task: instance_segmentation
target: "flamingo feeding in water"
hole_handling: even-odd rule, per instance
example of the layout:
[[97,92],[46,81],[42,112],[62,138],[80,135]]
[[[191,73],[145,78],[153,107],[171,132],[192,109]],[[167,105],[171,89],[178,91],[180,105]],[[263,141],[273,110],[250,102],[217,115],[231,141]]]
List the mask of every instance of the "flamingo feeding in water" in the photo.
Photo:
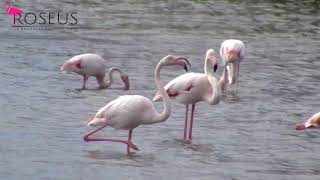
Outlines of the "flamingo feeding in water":
[[[188,117],[188,113],[189,105],[192,105],[190,126],[189,129],[189,133],[188,137],[190,141],[192,138],[192,131],[193,121],[195,106],[197,102],[204,101],[211,105],[214,105],[219,103],[224,80],[224,73],[221,77],[219,81],[209,72],[209,62],[213,65],[215,72],[217,68],[217,61],[215,56],[215,52],[213,49],[209,49],[206,53],[204,68],[204,73],[186,73],[177,77],[169,82],[165,87],[165,91],[166,90],[170,98],[174,98],[180,103],[185,105],[186,109],[185,113],[184,136],[185,140],[187,135]],[[152,100],[155,101],[162,99],[162,93],[158,91]]]
[[6,14],[10,15],[14,15],[14,25],[15,23],[16,17],[15,19],[16,14],[20,14],[24,12],[20,9],[15,7],[11,7],[11,4],[8,2],[7,1],[4,5],[6,8]]
[[[114,100],[110,102],[105,106],[100,109],[87,123],[88,126],[98,127],[97,129],[92,131],[88,133],[83,137],[84,141],[88,142],[93,141],[106,141],[117,142],[127,144],[127,153],[130,153],[130,148],[135,150],[139,150],[136,145],[132,144],[132,135],[133,129],[142,124],[151,124],[158,123],[166,121],[169,117],[171,112],[171,107],[170,100],[160,80],[160,69],[164,66],[175,65],[179,65],[183,67],[187,70],[187,63],[189,64],[188,60],[180,56],[176,56],[168,55],[161,60],[158,64],[155,71],[155,81],[158,88],[161,94],[164,98],[164,111],[161,113],[158,112],[149,99],[143,96],[137,95],[129,95],[121,96]],[[129,130],[128,139],[127,141],[123,140],[119,140],[107,138],[91,138],[90,136],[94,134],[107,126],[110,126],[116,129],[120,129]]]
[[296,124],[296,130],[303,130],[307,128],[314,128],[320,125],[320,112],[319,112],[315,114],[306,121],[307,122]]
[[[224,93],[226,93],[227,87],[226,89],[227,82],[227,80],[230,85],[235,84],[236,84],[236,89],[235,87],[234,94],[237,95],[238,93],[238,84],[240,73],[240,62],[244,59],[245,53],[245,46],[243,42],[239,40],[231,39],[227,40],[225,40],[222,44],[220,50],[220,55],[223,60],[225,64],[225,73],[226,71],[225,76],[224,81],[225,79],[224,86]],[[227,72],[228,74],[228,79],[227,76]]]
[[83,76],[83,82],[82,89],[83,89],[87,88],[85,86],[87,81],[90,76],[95,76],[101,90],[109,87],[113,82],[113,73],[117,71],[120,75],[121,79],[124,83],[124,90],[128,90],[129,88],[129,80],[128,75],[119,70],[118,68],[114,67],[110,68],[108,74],[109,78],[110,79],[106,81],[104,80],[105,74],[105,63],[106,61],[100,56],[96,54],[86,53],[88,54],[83,54],[75,56],[68,60],[62,65],[61,70],[68,73],[73,72]]

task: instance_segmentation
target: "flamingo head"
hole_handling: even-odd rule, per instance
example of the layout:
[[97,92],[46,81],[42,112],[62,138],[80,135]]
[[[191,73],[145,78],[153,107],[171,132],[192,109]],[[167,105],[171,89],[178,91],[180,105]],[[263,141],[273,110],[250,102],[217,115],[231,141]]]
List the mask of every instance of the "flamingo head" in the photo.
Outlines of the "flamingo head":
[[307,128],[309,129],[310,128],[317,128],[320,124],[320,113],[318,113],[314,115],[310,118],[304,123],[302,123],[296,124],[296,130],[303,130]]
[[191,68],[191,65],[189,61],[184,57],[180,56],[168,55],[167,56],[163,58],[160,62],[163,66],[178,65],[182,67],[188,72],[188,64]]
[[227,62],[230,63],[235,63],[239,61],[240,61],[240,51],[232,50],[230,50],[227,54]]
[[62,71],[66,73],[77,72],[82,68],[81,63],[79,60],[73,61],[75,60],[69,60],[67,61],[62,65],[61,70]]
[[129,90],[130,88],[129,80],[129,76],[126,74],[122,74],[121,77],[122,82],[123,80],[124,86],[124,90]]
[[214,49],[208,49],[206,53],[206,59],[210,60],[213,66],[214,70],[215,73],[218,67],[218,64],[216,58]]
[[10,6],[10,3],[9,2],[5,2],[4,6],[7,8],[11,7]]

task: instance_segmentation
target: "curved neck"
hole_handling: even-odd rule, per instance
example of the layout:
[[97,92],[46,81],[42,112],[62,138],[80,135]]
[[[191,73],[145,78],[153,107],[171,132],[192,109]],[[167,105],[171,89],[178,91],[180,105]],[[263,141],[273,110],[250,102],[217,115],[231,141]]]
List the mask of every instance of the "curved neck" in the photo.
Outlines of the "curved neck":
[[10,7],[10,3],[6,3],[8,4],[5,4],[6,9],[6,13],[9,13]]
[[166,121],[169,117],[171,113],[171,106],[169,97],[160,80],[160,71],[162,67],[161,61],[160,61],[157,66],[155,72],[155,81],[158,89],[163,99],[164,107],[164,109],[162,113],[155,116],[154,117],[149,123],[156,123]]
[[114,67],[113,67],[109,69],[108,74],[108,80],[104,81],[103,78],[99,79],[98,82],[99,80],[99,85],[104,88],[106,88],[110,86],[113,82],[113,74],[114,72],[118,72],[120,75],[121,77],[122,73],[118,68]]
[[210,104],[216,104],[220,101],[220,97],[223,89],[224,88],[225,70],[224,70],[222,75],[219,80],[219,81],[214,77],[213,76],[210,72],[209,67],[210,65],[208,64],[212,62],[209,61],[209,59],[206,55],[205,59],[204,68],[204,74],[207,75],[208,79],[209,82],[212,88],[212,94],[211,96],[206,98],[206,101]]
[[209,64],[210,62],[207,56],[205,57],[204,70],[204,74],[209,75],[210,70],[209,69]]

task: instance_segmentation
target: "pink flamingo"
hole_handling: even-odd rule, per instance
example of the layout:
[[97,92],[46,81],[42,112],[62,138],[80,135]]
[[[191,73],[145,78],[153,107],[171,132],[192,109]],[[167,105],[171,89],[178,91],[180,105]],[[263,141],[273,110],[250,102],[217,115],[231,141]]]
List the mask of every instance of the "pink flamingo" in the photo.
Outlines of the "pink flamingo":
[[[209,72],[209,62],[213,65],[215,72],[217,68],[217,63],[215,55],[215,51],[213,49],[209,49],[206,53],[204,68],[204,73],[186,73],[177,77],[169,82],[165,87],[165,89],[169,95],[170,98],[174,98],[180,103],[185,105],[186,109],[185,114],[184,135],[184,139],[186,139],[187,134],[188,118],[188,114],[189,104],[192,105],[190,126],[189,129],[189,134],[188,136],[189,140],[192,140],[192,133],[193,119],[195,108],[196,102],[204,101],[211,105],[214,105],[219,103],[224,80],[224,75],[222,75],[219,81]],[[158,91],[154,97],[152,101],[157,101],[162,99],[163,95]]]
[[14,25],[15,23],[15,18],[16,14],[20,14],[24,12],[20,9],[15,7],[11,7],[11,4],[8,2],[7,1],[4,5],[6,8],[6,14],[10,15],[14,15]]
[[[127,144],[127,153],[130,153],[130,148],[135,150],[139,150],[136,145],[132,144],[132,135],[133,129],[142,124],[148,124],[159,123],[165,121],[169,118],[171,111],[171,107],[170,100],[160,80],[160,70],[163,66],[176,65],[180,65],[186,69],[188,61],[183,57],[168,55],[161,60],[158,64],[155,71],[155,81],[158,88],[161,94],[164,98],[164,111],[161,113],[158,112],[149,99],[143,96],[137,95],[127,95],[121,96],[114,100],[110,102],[105,106],[100,109],[89,121],[87,124],[89,126],[97,126],[98,128],[88,133],[83,137],[84,141],[88,142],[93,141],[106,141],[117,142]],[[127,141],[123,140],[119,140],[106,138],[94,138],[88,137],[108,126],[110,126],[116,129],[120,129],[129,130],[128,139]]]
[[114,67],[110,68],[108,73],[109,79],[110,80],[104,81],[105,73],[105,63],[106,61],[100,56],[96,54],[92,54],[88,53],[89,54],[83,54],[75,56],[72,58],[68,60],[62,65],[61,70],[68,73],[73,72],[83,76],[83,82],[82,89],[83,89],[87,88],[85,86],[87,81],[90,76],[95,76],[99,85],[99,88],[102,89],[108,88],[113,82],[113,75],[114,71],[119,73],[121,78],[125,85],[124,86],[124,90],[128,90],[129,88],[129,80],[128,75],[119,70],[118,68]]
[[[220,50],[220,55],[223,60],[225,64],[225,72],[226,70],[224,81],[225,79],[224,86],[224,93],[226,93],[226,89],[227,81],[228,81],[230,85],[237,83],[236,84],[236,89],[234,90],[234,94],[237,95],[238,93],[238,84],[240,72],[240,62],[244,59],[245,53],[245,46],[243,42],[239,40],[231,39],[227,40],[225,40],[222,44]],[[228,73],[228,78],[226,77],[227,75]]]
[[320,112],[319,112],[315,114],[311,117],[304,123],[302,123],[296,124],[296,130],[303,130],[307,128],[312,128],[316,127],[320,125]]

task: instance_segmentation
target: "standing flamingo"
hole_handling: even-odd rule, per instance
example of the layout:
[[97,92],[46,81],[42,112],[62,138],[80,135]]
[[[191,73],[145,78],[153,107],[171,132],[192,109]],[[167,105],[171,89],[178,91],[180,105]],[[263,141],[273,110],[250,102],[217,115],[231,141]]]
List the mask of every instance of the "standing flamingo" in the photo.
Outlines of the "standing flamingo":
[[118,68],[114,67],[110,68],[108,73],[109,79],[110,80],[104,81],[105,73],[105,60],[100,56],[96,54],[92,54],[88,53],[89,54],[83,54],[75,56],[68,60],[62,65],[61,70],[67,72],[67,73],[74,72],[78,74],[83,76],[83,82],[82,89],[83,89],[87,88],[85,86],[89,76],[95,76],[99,85],[99,88],[104,89],[104,88],[108,88],[113,82],[113,75],[114,71],[119,73],[121,78],[125,85],[123,90],[128,90],[129,88],[129,80],[128,75],[119,70]]
[[11,7],[11,4],[8,2],[7,1],[4,5],[6,8],[6,14],[10,15],[14,15],[14,25],[15,23],[16,17],[15,19],[16,14],[20,14],[24,12],[20,9],[15,7]]
[[[226,93],[226,89],[227,81],[228,81],[230,85],[236,83],[236,89],[234,90],[234,94],[237,95],[238,93],[238,84],[240,72],[240,62],[244,59],[245,53],[245,46],[243,42],[239,40],[231,39],[227,40],[225,40],[222,44],[220,50],[220,55],[223,60],[225,64],[225,72],[226,70],[224,81],[225,79],[224,86],[224,93]],[[227,77],[227,72],[228,74],[228,80]]]
[[[177,56],[168,55],[161,60],[158,64],[155,71],[155,81],[158,88],[161,94],[164,98],[164,111],[161,113],[157,112],[151,101],[147,98],[143,96],[137,95],[129,95],[121,96],[114,100],[110,102],[105,106],[100,109],[89,121],[87,124],[89,126],[97,126],[98,128],[86,134],[83,139],[87,142],[94,141],[106,141],[117,142],[127,144],[127,153],[130,153],[130,148],[135,150],[139,150],[136,145],[132,144],[132,135],[133,129],[142,124],[150,124],[162,122],[166,121],[169,117],[171,112],[171,107],[170,100],[160,80],[160,69],[164,66],[175,65],[179,65],[186,68],[189,63],[185,58]],[[108,126],[110,126],[116,129],[120,129],[129,130],[128,139],[127,141],[123,140],[119,140],[107,138],[94,138],[88,137]]]
[[[185,105],[186,109],[185,114],[184,135],[184,139],[186,139],[187,134],[188,118],[188,114],[189,104],[193,105],[192,106],[191,115],[191,119],[188,138],[192,141],[192,134],[193,118],[194,114],[195,106],[197,102],[204,101],[211,105],[214,105],[219,103],[224,80],[224,75],[222,75],[219,81],[209,72],[209,63],[211,62],[214,68],[215,72],[217,68],[217,63],[215,55],[215,51],[212,49],[208,49],[206,53],[204,68],[204,73],[186,73],[177,77],[169,82],[165,87],[165,91],[166,90],[170,98],[175,98],[180,103]],[[162,94],[158,91],[152,100],[155,101],[162,99]]]
[[311,117],[304,123],[296,124],[296,130],[303,130],[307,128],[311,128],[318,127],[320,124],[320,112],[319,112],[315,114]]

